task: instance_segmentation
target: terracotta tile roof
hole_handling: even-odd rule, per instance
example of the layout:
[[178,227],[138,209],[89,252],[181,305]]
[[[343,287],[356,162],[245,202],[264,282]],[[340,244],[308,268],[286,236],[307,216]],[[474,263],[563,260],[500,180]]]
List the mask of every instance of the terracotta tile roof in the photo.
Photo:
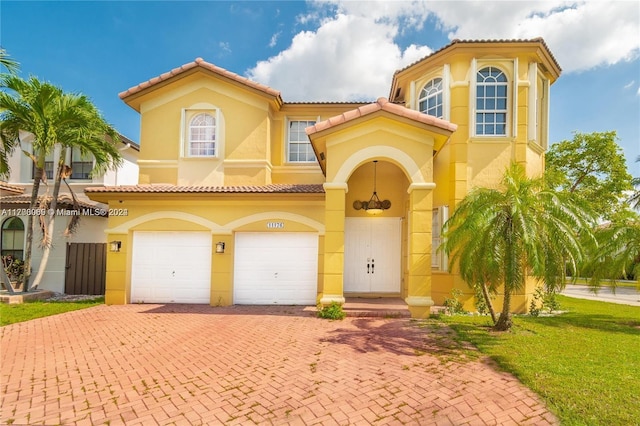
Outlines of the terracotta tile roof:
[[452,42],[445,46],[418,60],[395,72],[394,76],[433,56],[458,44],[471,44],[494,43],[541,43],[548,52],[555,65],[561,70],[561,68],[556,59],[551,52],[543,38],[539,37],[538,38],[528,39],[491,39],[469,40],[454,39]]
[[276,184],[256,186],[177,186],[165,184],[152,184],[150,185],[115,186],[90,187],[85,189],[85,193],[184,193],[324,193],[323,185],[319,184]]
[[[31,195],[18,195],[14,196],[3,197],[1,201],[3,205],[29,205],[31,200]],[[95,215],[103,216],[107,216],[106,206],[104,204],[79,200],[78,201],[78,207],[85,209],[99,209],[101,213]],[[70,195],[66,194],[62,194],[58,196],[58,208],[62,208],[73,209],[73,201]],[[41,202],[43,196],[38,196],[38,202]],[[104,214],[102,214],[102,210],[104,210]]]
[[24,193],[24,188],[21,187],[13,184],[11,184],[5,181],[0,181],[0,190],[17,194],[21,194]]
[[326,120],[319,122],[312,126],[306,128],[307,135],[310,135],[373,113],[382,110],[398,116],[403,117],[422,123],[438,127],[451,132],[457,130],[457,125],[449,122],[405,107],[388,101],[385,97],[381,97],[376,102],[364,105],[358,108],[330,118]]
[[199,67],[214,73],[228,79],[242,84],[275,97],[280,98],[280,92],[265,85],[252,81],[247,78],[234,73],[205,61],[200,57],[190,62],[137,85],[119,93],[119,97],[123,99],[149,88],[157,84],[179,75],[192,69]]
[[297,102],[285,102],[284,105],[351,105],[349,104],[357,105],[361,105],[366,104],[372,102],[370,101],[314,101],[299,101]]

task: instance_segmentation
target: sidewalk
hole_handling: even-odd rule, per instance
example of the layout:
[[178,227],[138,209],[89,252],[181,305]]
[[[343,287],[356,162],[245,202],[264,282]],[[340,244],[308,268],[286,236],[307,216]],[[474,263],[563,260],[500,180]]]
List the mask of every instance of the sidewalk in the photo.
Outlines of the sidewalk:
[[603,287],[598,290],[597,294],[592,291],[589,286],[583,285],[574,285],[570,284],[560,293],[563,295],[576,298],[592,300],[629,305],[636,306],[640,306],[640,293],[636,288],[624,287],[616,287],[615,292],[609,287]]

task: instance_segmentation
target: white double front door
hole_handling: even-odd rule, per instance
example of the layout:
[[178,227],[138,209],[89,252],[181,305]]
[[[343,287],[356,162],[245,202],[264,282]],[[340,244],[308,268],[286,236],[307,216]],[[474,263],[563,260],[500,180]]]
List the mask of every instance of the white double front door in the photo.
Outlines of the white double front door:
[[390,218],[372,217],[370,218],[345,218],[345,224],[344,293],[400,293],[401,271],[401,218]]

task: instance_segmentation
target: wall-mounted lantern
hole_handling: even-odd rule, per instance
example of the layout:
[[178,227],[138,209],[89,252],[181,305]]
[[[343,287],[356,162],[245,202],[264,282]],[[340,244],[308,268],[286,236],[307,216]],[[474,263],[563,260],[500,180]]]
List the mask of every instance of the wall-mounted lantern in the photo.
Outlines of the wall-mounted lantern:
[[121,246],[121,241],[111,241],[109,244],[109,248],[111,252],[120,252]]
[[216,248],[215,252],[217,253],[221,253],[221,254],[225,252],[225,242],[219,242],[217,243],[216,244]]

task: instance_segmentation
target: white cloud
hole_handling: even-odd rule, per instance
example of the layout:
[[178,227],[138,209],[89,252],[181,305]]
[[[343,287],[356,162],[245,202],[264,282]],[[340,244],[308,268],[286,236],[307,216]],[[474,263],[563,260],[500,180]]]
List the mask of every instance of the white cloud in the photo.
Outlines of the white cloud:
[[232,51],[230,47],[230,43],[228,42],[220,42],[219,41],[218,46],[221,52],[220,51],[219,56],[231,53]]
[[433,12],[437,15],[445,30],[450,30],[449,37],[466,39],[493,38],[528,38],[543,37],[547,43],[565,72],[581,71],[603,65],[611,65],[621,61],[636,59],[640,53],[640,5],[634,1],[556,2],[468,2],[463,5],[459,2],[443,2],[431,3]]
[[302,31],[295,35],[289,47],[272,57],[257,63],[255,67],[247,71],[248,77],[282,91],[286,101],[326,101],[372,100],[380,96],[388,96],[390,81],[394,71],[431,53],[427,40],[422,44],[413,44],[403,50],[397,42],[398,37],[408,33],[420,31],[426,23],[435,22],[437,29],[447,33],[449,39],[526,38],[543,37],[565,72],[579,71],[635,59],[640,55],[640,7],[636,1],[568,2],[557,1],[535,2],[499,1],[443,2],[411,1],[354,1],[333,0],[312,2],[307,13],[296,18],[296,24],[317,29]]
[[624,84],[624,89],[628,89],[634,86],[635,84],[635,80],[633,80],[631,81],[625,85]]
[[[298,23],[319,22],[317,31],[302,31],[295,35],[289,47],[275,56],[260,62],[247,72],[248,77],[282,91],[286,101],[344,101],[373,100],[381,96],[388,96],[391,78],[394,71],[433,52],[428,46],[412,44],[403,51],[394,41],[399,31],[399,21],[409,22],[409,18],[404,18],[409,3],[404,3],[404,9],[373,2],[357,2],[340,4],[335,15],[324,17],[326,11],[313,11],[306,15],[298,18]],[[420,23],[416,20],[409,25],[416,25]]]
[[339,101],[372,100],[381,96],[388,96],[391,78],[397,68],[425,56],[432,51],[427,47],[412,45],[403,52],[393,41],[398,29],[393,25],[353,15],[339,14],[333,19],[327,21],[315,31],[306,31],[298,33],[291,42],[291,46],[277,55],[259,63],[249,71],[249,78],[263,83],[282,91],[286,101],[303,101],[324,100]]
[[274,47],[277,43],[277,41],[282,32],[280,31],[276,33],[272,35],[272,36],[269,43],[269,47]]

